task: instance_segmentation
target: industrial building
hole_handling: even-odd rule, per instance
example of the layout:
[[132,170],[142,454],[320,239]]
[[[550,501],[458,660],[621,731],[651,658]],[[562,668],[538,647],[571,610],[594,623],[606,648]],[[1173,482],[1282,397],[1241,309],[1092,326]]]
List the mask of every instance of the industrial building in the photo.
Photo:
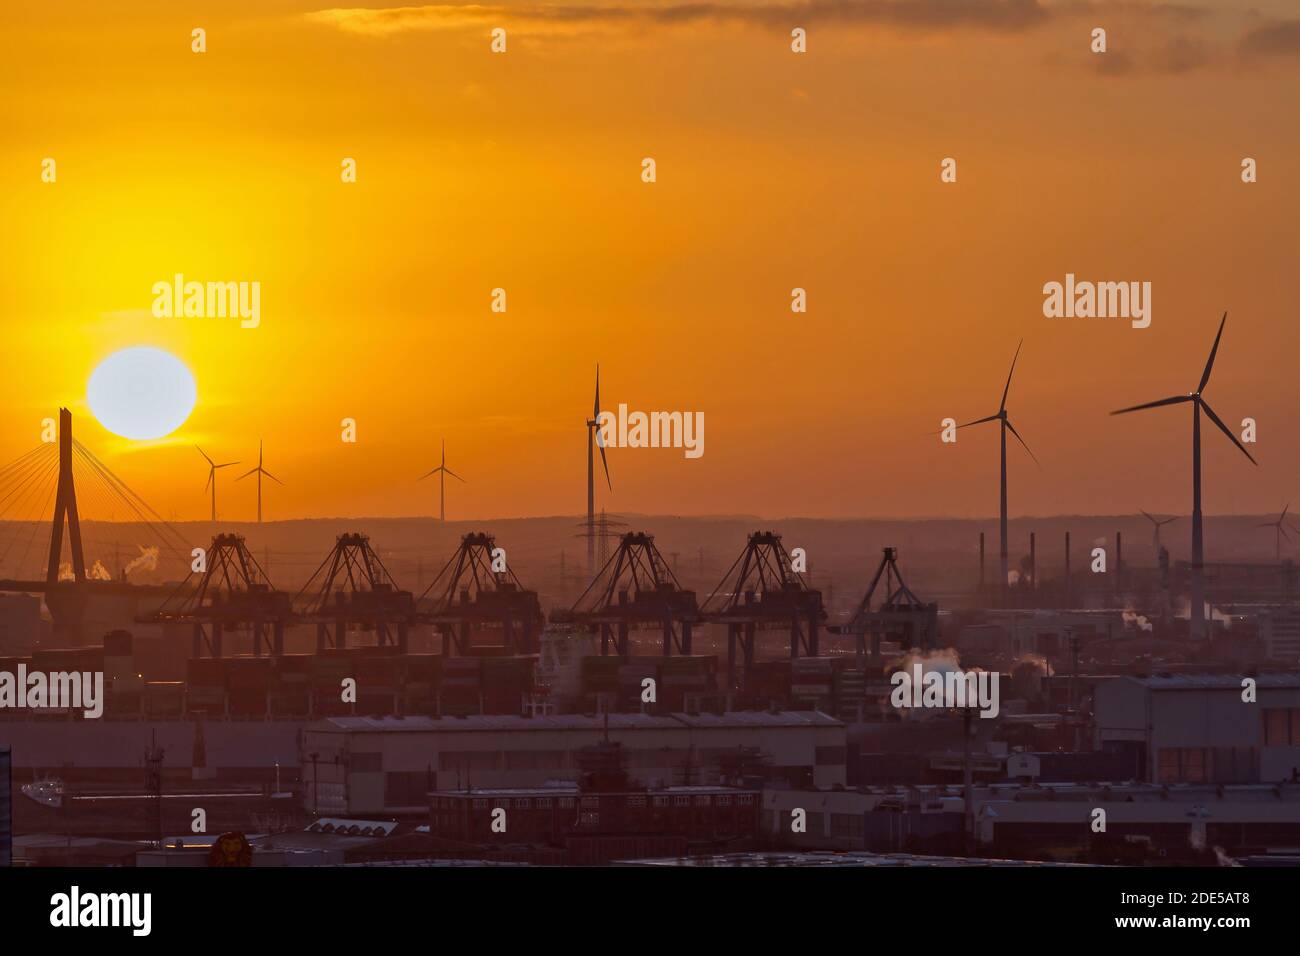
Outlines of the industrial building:
[[735,754],[761,754],[766,776],[792,784],[827,788],[846,783],[845,724],[818,712],[741,712],[724,714],[512,716],[426,717],[333,717],[309,725],[302,734],[303,796],[308,808],[329,815],[424,814],[429,811],[428,794],[435,791],[462,791],[468,788],[533,788],[555,781],[576,781],[579,773],[578,751],[607,739],[622,745],[630,780],[652,790],[683,784],[702,785],[718,781]]
[[786,852],[763,851],[695,855],[681,857],[614,861],[613,865],[639,867],[648,866],[663,867],[717,868],[756,867],[837,868],[982,867],[1052,867],[1078,865],[1019,860],[918,855],[902,853],[877,853],[842,851]]
[[1259,635],[1265,657],[1270,660],[1288,665],[1300,664],[1300,608],[1295,605],[1273,605],[1261,608],[1257,616]]
[[552,861],[569,865],[602,865],[622,856],[675,856],[691,851],[714,851],[752,845],[757,825],[758,790],[725,786],[687,785],[648,790],[636,784],[628,773],[622,745],[605,740],[577,751],[579,774],[575,785],[517,789],[471,789],[430,793],[430,835],[467,846],[495,848],[518,843],[550,852]]
[[0,593],[0,657],[30,654],[32,650],[48,630],[48,625],[42,628],[41,611],[41,599],[33,595],[18,593]]
[[[1098,684],[1095,693],[1095,732],[1097,748],[1130,754],[1135,779],[1156,783],[1268,783],[1295,779],[1300,768],[1300,673],[1254,675],[1221,675],[1122,676]],[[1256,698],[1252,703],[1244,700],[1247,679],[1254,682]]]
[[[1103,847],[1132,863],[1172,861],[1193,853],[1220,851],[1232,855],[1262,855],[1292,852],[1300,843],[1300,782],[1272,785],[1170,786],[1131,783],[1119,784],[1024,786],[1010,783],[973,787],[970,820],[975,854],[1075,861]],[[759,820],[760,833],[779,846],[800,849],[935,853],[961,853],[965,840],[966,816],[961,786],[872,788],[855,791],[765,790]],[[797,833],[791,825],[793,811],[804,810],[805,829]]]

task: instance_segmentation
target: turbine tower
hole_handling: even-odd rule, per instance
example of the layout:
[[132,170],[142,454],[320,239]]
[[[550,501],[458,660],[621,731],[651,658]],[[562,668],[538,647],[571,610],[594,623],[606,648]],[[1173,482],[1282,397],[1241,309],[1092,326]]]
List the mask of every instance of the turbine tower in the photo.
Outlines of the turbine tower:
[[1158,561],[1161,550],[1160,528],[1164,525],[1177,520],[1177,516],[1173,516],[1162,519],[1158,519],[1152,515],[1139,508],[1141,514],[1145,516],[1153,525],[1153,548]]
[[1006,438],[1008,430],[1019,441],[1037,465],[1038,461],[1010,421],[1006,408],[1006,403],[1012,378],[1020,349],[1023,344],[1023,340],[1018,344],[1010,369],[998,411],[994,414],[957,426],[961,428],[995,421],[999,422],[1000,430],[1000,528],[999,563],[1000,571],[1000,604],[1005,607],[1009,572],[1008,549],[1008,523]]
[[204,490],[211,488],[211,521],[215,523],[217,519],[216,500],[216,483],[215,476],[218,469],[234,465],[240,462],[235,461],[218,464],[213,461],[197,444],[196,448],[209,464],[208,478]]
[[1190,635],[1193,640],[1200,640],[1206,637],[1203,568],[1204,562],[1201,497],[1201,416],[1202,411],[1253,464],[1258,464],[1238,439],[1216,414],[1203,397],[1203,393],[1208,383],[1226,321],[1225,311],[1202,375],[1195,391],[1185,395],[1174,396],[1114,411],[1112,416],[1169,405],[1190,403],[1192,407],[1192,465],[1193,483],[1191,597]]
[[257,473],[257,523],[262,523],[262,476],[266,476],[276,482],[283,485],[281,481],[263,468],[263,451],[262,440],[259,438],[259,452],[258,465],[253,469],[240,476],[235,480],[240,480]]
[[599,392],[599,365],[597,364],[594,402],[592,417],[586,421],[588,443],[587,468],[587,554],[588,576],[594,578],[596,571],[596,527],[594,487],[594,456],[596,447],[599,447],[600,455],[608,487],[612,491],[604,443],[599,438],[600,399]]
[[1284,508],[1276,521],[1261,523],[1256,527],[1265,528],[1275,528],[1276,559],[1280,564],[1281,539],[1285,538],[1289,543],[1291,539],[1287,532],[1288,527],[1293,531],[1297,530],[1294,525],[1284,524],[1289,507],[1289,502]]
[[440,465],[422,476],[419,480],[423,480],[435,474],[439,474],[440,498],[440,522],[445,522],[445,477],[449,475],[465,483],[464,479],[446,467],[445,460],[445,439],[442,440]]

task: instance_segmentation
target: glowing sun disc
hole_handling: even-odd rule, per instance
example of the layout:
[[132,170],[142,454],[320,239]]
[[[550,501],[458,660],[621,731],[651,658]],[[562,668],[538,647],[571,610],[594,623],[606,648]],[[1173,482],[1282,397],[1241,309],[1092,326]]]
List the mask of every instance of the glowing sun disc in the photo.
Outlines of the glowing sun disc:
[[161,438],[176,430],[187,420],[196,403],[197,391],[193,375],[181,360],[166,351],[151,347],[133,347],[114,353],[102,361],[91,375],[87,389],[87,401],[96,420],[107,430],[121,437],[141,440]]

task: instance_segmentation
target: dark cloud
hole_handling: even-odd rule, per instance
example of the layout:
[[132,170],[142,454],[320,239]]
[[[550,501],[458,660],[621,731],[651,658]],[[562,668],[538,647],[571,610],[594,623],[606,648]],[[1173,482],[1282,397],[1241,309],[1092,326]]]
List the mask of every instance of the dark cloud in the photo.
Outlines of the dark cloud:
[[409,7],[369,8],[333,8],[306,14],[308,20],[352,32],[378,36],[418,30],[447,30],[492,23],[508,23],[520,28],[562,33],[580,29],[689,24],[704,22],[736,22],[784,28],[817,23],[875,25],[919,32],[970,30],[1012,34],[1039,26],[1051,18],[1051,9],[1041,0],[804,0],[787,3],[752,3],[740,0],[734,3],[708,2],[668,4],[625,2],[597,5],[553,4],[542,3],[517,5],[448,3]]
[[1293,56],[1300,56],[1300,20],[1274,22],[1257,27],[1249,31],[1242,39],[1239,45],[1239,52],[1248,59],[1271,58]]

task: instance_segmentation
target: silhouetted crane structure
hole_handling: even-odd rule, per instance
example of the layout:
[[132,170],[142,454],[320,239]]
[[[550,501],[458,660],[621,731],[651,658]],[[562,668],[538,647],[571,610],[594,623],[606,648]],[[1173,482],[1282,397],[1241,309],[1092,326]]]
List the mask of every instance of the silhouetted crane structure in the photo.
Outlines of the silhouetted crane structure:
[[750,533],[744,549],[702,607],[706,620],[726,625],[728,632],[728,685],[735,688],[737,645],[742,649],[744,672],[748,675],[754,663],[758,630],[786,629],[788,636],[790,658],[818,655],[819,629],[826,618],[820,591],[810,588],[799,573],[793,570],[790,556],[783,547],[780,535],[770,531]]
[[504,549],[498,550],[493,536],[485,533],[471,533],[463,536],[460,546],[417,601],[418,620],[435,625],[442,636],[443,655],[473,656],[473,632],[484,627],[501,628],[506,654],[531,654],[537,651],[537,637],[545,621],[537,593],[525,588],[508,564]]
[[347,631],[374,632],[378,646],[395,645],[401,654],[407,651],[409,625],[414,615],[415,603],[412,593],[398,586],[365,535],[360,533],[347,533],[337,537],[335,546],[292,601],[297,614],[316,625],[318,650],[347,647]]
[[[856,652],[860,661],[867,656],[866,640],[870,634],[870,656],[873,661],[879,661],[881,639],[897,640],[905,647],[926,651],[937,642],[938,604],[924,602],[908,587],[897,564],[897,549],[885,547],[881,561],[859,606],[848,623],[838,628],[839,633],[856,636]],[[884,580],[880,604],[873,609],[872,601]]]
[[193,629],[193,658],[202,657],[205,644],[211,657],[223,657],[223,637],[229,631],[250,631],[252,640],[252,653],[259,657],[264,649],[276,657],[283,653],[285,625],[292,616],[291,598],[287,592],[275,590],[245,543],[243,536],[235,534],[219,534],[214,537],[205,557],[205,568],[202,572],[192,571],[154,616],[155,621],[191,621]]
[[662,655],[671,657],[675,650],[684,655],[692,654],[692,628],[702,621],[694,592],[683,589],[656,546],[652,535],[642,532],[630,532],[621,536],[618,548],[570,610],[552,612],[553,623],[570,623],[600,631],[602,656],[608,656],[611,645],[619,657],[631,657],[629,638],[631,629],[659,628],[662,635]]

